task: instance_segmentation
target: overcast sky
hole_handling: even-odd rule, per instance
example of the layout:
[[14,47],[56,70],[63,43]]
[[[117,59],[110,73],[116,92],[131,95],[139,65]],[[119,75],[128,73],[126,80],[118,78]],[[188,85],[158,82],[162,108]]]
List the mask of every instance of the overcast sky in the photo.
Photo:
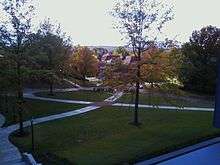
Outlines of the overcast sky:
[[[72,37],[74,44],[89,45],[123,45],[126,43],[121,40],[122,36],[120,34],[116,29],[113,29],[113,18],[109,15],[109,11],[112,9],[113,5],[116,0],[38,0],[37,9],[37,15],[38,20],[42,20],[46,17],[49,17],[55,20],[61,24],[65,32],[66,32]],[[164,36],[171,38],[171,39],[175,37],[178,41],[184,42],[188,41],[189,37],[193,30],[199,29],[204,26],[211,25],[220,27],[220,8],[220,0],[173,0],[175,18],[165,27]]]

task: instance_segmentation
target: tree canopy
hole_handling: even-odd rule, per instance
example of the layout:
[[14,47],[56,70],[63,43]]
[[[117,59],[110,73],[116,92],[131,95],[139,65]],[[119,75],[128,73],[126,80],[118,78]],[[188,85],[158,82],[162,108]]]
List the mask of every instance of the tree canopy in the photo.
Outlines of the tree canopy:
[[186,89],[204,93],[214,93],[215,89],[216,80],[217,72],[217,61],[219,57],[220,51],[220,29],[212,26],[207,26],[198,31],[193,32],[191,37],[190,38],[190,42],[187,43],[182,46],[182,65],[180,74],[180,78],[182,81]]

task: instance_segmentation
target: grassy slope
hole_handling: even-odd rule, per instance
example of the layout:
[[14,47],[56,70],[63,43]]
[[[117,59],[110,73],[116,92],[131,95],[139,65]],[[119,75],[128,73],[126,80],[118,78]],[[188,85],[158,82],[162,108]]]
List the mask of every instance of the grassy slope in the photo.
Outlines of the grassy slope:
[[[42,101],[27,99],[25,104],[24,107],[24,114],[23,112],[24,120],[25,120],[29,119],[33,117],[35,118],[39,117],[46,116],[54,114],[61,113],[72,110],[78,109],[84,107],[85,107],[85,105],[69,104],[62,103],[58,103],[52,102]],[[13,97],[10,97],[9,99],[8,108],[8,112],[6,112],[5,104],[2,104],[1,108],[0,110],[6,118],[6,125],[8,125],[19,122],[18,121],[17,110],[15,105],[15,101]],[[15,114],[15,117],[13,117],[13,114]]]
[[[37,149],[36,154],[39,160],[45,164],[65,164],[95,165],[122,164],[126,162],[134,162],[141,159],[146,158],[170,151],[187,145],[192,144],[204,139],[215,136],[220,133],[220,131],[212,127],[212,113],[208,112],[186,112],[164,111],[155,111],[151,110],[147,111],[141,111],[140,114],[142,125],[138,128],[128,123],[131,121],[133,112],[114,108],[106,108],[99,111],[90,112],[86,115],[79,116],[74,118],[70,118],[36,126],[35,129],[36,134],[35,136]],[[24,138],[12,138],[16,145],[23,149],[23,150],[30,151],[30,137]]]
[[[175,98],[170,98],[167,96],[150,96],[147,94],[140,94],[140,104],[148,104],[163,105],[180,106],[186,106],[203,107],[214,107],[214,101],[209,101],[201,99],[197,99],[195,100],[191,99],[190,101],[189,97],[187,100],[181,99],[183,98],[178,98],[178,96]],[[130,103],[134,102],[134,95],[133,98],[133,102],[132,99],[132,95],[130,94],[125,94],[117,101],[119,102],[126,103]],[[185,97],[187,97],[186,95]]]
[[37,96],[46,97],[62,99],[81,100],[86,101],[91,101],[93,102],[98,101],[102,101],[111,96],[112,95],[111,93],[103,92],[86,91],[75,91],[73,92],[56,92],[54,96],[49,96],[47,92],[38,93],[36,94]]

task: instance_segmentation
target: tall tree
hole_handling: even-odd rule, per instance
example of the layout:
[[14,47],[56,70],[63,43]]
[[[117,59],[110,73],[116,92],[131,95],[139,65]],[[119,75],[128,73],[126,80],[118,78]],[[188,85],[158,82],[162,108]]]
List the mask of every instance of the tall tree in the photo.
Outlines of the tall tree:
[[24,68],[26,59],[25,55],[26,47],[26,42],[28,39],[28,37],[31,32],[31,22],[33,15],[34,10],[34,6],[32,5],[31,0],[4,0],[2,4],[4,13],[5,13],[6,19],[5,21],[1,21],[0,26],[0,37],[1,45],[4,49],[5,50],[5,54],[4,55],[9,57],[15,64],[15,68],[16,72],[15,76],[16,80],[16,88],[19,107],[20,131],[21,134],[23,134],[23,121],[22,114],[23,92],[23,73],[22,73]]
[[[168,50],[170,51],[160,49],[155,47],[156,48],[149,49],[143,53],[141,57],[140,70],[140,77],[139,79],[141,84],[147,83],[151,84],[151,88],[158,88],[158,90],[164,90],[168,86],[170,87],[175,85],[171,82],[178,77],[178,67],[176,67],[177,59],[176,58],[178,51],[174,49]],[[136,70],[136,63],[131,59],[134,59],[134,56],[129,56],[129,60],[125,59],[123,60],[120,58],[105,66],[105,75],[104,79],[105,85],[122,90],[127,91],[133,91],[133,87],[136,81],[136,73],[133,71]],[[160,83],[164,84],[163,86],[159,85]]]
[[124,47],[121,46],[117,47],[118,48],[114,51],[114,55],[115,54],[121,55],[123,59],[127,58],[125,57],[129,55],[129,51]]
[[79,79],[83,81],[85,83],[87,75],[88,76],[96,76],[98,71],[98,60],[96,56],[95,57],[94,52],[87,47],[86,47],[79,46],[75,47],[73,55],[67,60],[67,69],[66,69],[69,73],[69,75]]
[[133,52],[136,58],[136,85],[135,104],[134,119],[133,124],[138,125],[139,124],[138,115],[139,94],[140,82],[140,64],[142,52],[149,48],[152,40],[156,40],[159,33],[166,22],[172,19],[172,8],[167,5],[160,0],[125,0],[117,2],[115,6],[113,12],[113,16],[119,21],[116,27],[121,32],[128,41],[128,44],[133,47]]
[[220,52],[220,29],[216,27],[211,26],[207,26],[198,31],[193,32],[191,37],[190,38],[190,42],[187,43],[182,46],[182,65],[180,74],[180,78],[185,88],[188,89],[203,93],[208,93],[213,94],[215,90],[216,79],[217,73],[217,60],[219,56]]
[[101,60],[102,56],[107,53],[108,53],[108,50],[104,48],[98,47],[96,48],[93,49],[93,50],[98,59]]
[[36,34],[32,34],[29,41],[29,52],[34,60],[36,65],[41,71],[42,75],[41,75],[44,81],[45,80],[49,85],[50,90],[50,94],[53,94],[53,88],[55,81],[56,81],[62,78],[63,74],[64,61],[72,54],[72,50],[71,41],[62,30],[60,26],[61,25],[56,25],[52,23],[51,23],[50,19],[46,19],[45,21],[40,24],[40,28]]

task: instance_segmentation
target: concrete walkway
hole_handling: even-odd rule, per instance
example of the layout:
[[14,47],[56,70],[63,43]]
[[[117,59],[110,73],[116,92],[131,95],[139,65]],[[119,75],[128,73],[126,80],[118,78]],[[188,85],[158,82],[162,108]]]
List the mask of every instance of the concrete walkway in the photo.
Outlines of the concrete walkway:
[[[35,93],[43,92],[44,91],[45,93],[45,90],[26,90],[26,92],[24,94],[24,98],[39,100],[55,102],[66,103],[77,104],[81,104],[90,105],[95,103],[93,102],[83,101],[75,100],[61,99],[47,98],[43,97],[35,96]],[[107,102],[112,103],[116,101],[118,99],[123,95],[123,92],[117,92],[110,97],[104,100],[104,102]],[[54,91],[58,92],[56,91],[62,92],[73,91],[77,91],[80,89],[76,88],[72,88],[68,89],[58,89]]]
[[116,92],[114,95],[104,100],[106,102],[111,102],[112,103],[116,101],[121,97],[122,97],[123,93],[124,92]]
[[[94,104],[94,102],[82,101],[77,100],[59,99],[48,98],[40,97],[34,95],[35,93],[42,92],[42,90],[28,90],[24,95],[25,98],[47,101],[64,103],[81,104],[89,105]],[[214,110],[214,108],[210,108],[192,107],[186,107],[168,106],[157,105],[159,106],[151,105],[149,105],[139,104],[139,107],[142,108],[158,109],[167,110],[173,110],[190,111],[202,111],[213,112]],[[110,102],[114,102],[118,99],[123,95],[123,92],[117,92],[119,93],[115,93],[113,96],[103,101]],[[136,105],[132,104],[120,103],[114,103],[116,104],[112,104],[112,106],[121,107],[133,107]],[[59,89],[54,91],[58,91],[61,92],[72,91],[77,91],[81,89],[75,88],[71,88],[69,89]]]
[[[139,104],[139,107],[142,108],[158,109],[170,110],[174,110],[189,111],[206,111],[210,112],[214,111],[214,108],[209,108],[193,107],[184,107],[168,106],[163,106],[159,105],[157,106],[151,105],[147,105]],[[132,104],[118,103],[116,103],[111,106],[126,107],[133,107],[136,105]]]
[[78,88],[81,88],[81,86],[69,80],[64,78],[63,80],[74,86]]
[[[22,159],[21,155],[17,148],[13,145],[12,145],[8,139],[9,135],[5,128],[0,128],[0,164],[3,165],[25,165],[25,163]],[[5,117],[0,114],[0,127],[2,127],[5,121]]]
[[[70,100],[60,99],[56,99],[40,97],[33,95],[37,92],[42,92],[46,90],[26,90],[24,94],[25,99],[26,98],[40,100],[58,102],[68,103],[79,104],[83,104],[90,105],[90,106],[76,110],[71,111],[59,114],[38,118],[34,120],[34,124],[38,124],[51,121],[65,118],[89,112],[97,109],[101,107],[102,106],[96,105],[91,105],[95,103],[91,102],[83,101]],[[19,125],[15,123],[15,125],[0,129],[0,164],[3,165],[24,165],[21,155],[18,149],[13,145],[12,145],[8,139],[9,135],[13,132],[19,129]],[[181,107],[167,106],[161,106],[143,105],[139,105],[139,107],[144,108],[156,108],[161,109],[182,110],[203,111],[212,111],[215,109],[209,108],[186,107],[180,108]],[[122,91],[121,92],[116,93],[112,96],[104,100],[104,101],[109,103],[113,103],[123,95]],[[77,88],[71,88],[67,89],[57,89],[53,91],[60,92],[73,91],[77,91],[81,89]],[[112,106],[131,107],[134,107],[134,104],[132,104],[114,103]],[[26,127],[30,126],[30,122],[26,121],[25,123],[24,121],[24,127]],[[0,119],[0,124],[1,122],[3,123],[4,118]]]
[[[0,129],[0,140],[1,138],[0,145],[0,165],[25,165],[25,162],[23,162],[21,154],[18,149],[18,148],[13,145],[9,140],[9,138],[10,134],[19,129],[19,126],[20,125],[16,124],[11,126],[3,128]],[[59,114],[34,119],[34,124],[38,124],[56,120],[65,118],[78,115],[92,111],[97,109],[101,107],[101,106],[92,105],[87,107],[76,110],[71,111]],[[45,100],[52,101],[48,98],[43,98],[34,96],[34,93],[40,91],[33,91],[33,90],[24,94],[25,98],[27,98]],[[106,99],[105,101],[110,102],[112,102],[116,100],[124,94],[122,93],[115,93],[115,95],[111,96],[112,97]],[[24,127],[26,127],[30,126],[30,121],[26,121],[25,123],[24,121]],[[59,102],[59,99],[56,100]],[[76,103],[78,103],[78,102],[77,100]],[[53,101],[55,101],[54,98]],[[79,101],[81,103],[83,102]],[[2,118],[3,120],[3,115]]]

